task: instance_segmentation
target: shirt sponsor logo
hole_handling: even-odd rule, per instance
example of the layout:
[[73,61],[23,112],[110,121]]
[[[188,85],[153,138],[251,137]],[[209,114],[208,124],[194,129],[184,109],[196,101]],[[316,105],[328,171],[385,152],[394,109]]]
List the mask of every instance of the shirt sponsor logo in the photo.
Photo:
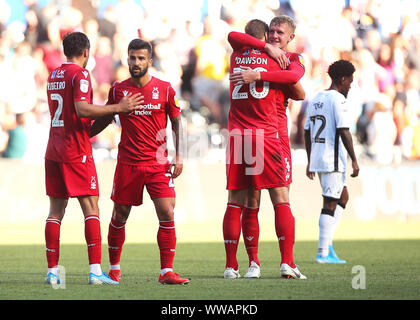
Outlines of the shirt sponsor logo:
[[60,69],[58,70],[53,71],[52,76],[51,74],[51,79],[58,78],[64,78],[64,76],[65,70]]
[[144,115],[151,116],[152,114],[152,110],[160,110],[161,108],[161,104],[159,103],[155,105],[155,104],[150,103],[145,105],[140,105],[141,109],[142,110],[135,110],[134,113],[136,115]]

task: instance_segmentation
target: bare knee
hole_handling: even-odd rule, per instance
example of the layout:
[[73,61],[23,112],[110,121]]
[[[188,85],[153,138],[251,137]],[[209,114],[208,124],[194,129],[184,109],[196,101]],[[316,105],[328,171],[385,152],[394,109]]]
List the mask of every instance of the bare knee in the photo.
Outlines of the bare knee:
[[344,187],[342,192],[341,194],[340,201],[339,199],[338,204],[342,206],[344,208],[347,204],[349,200],[349,194],[347,188],[348,187]]
[[175,198],[159,198],[153,200],[155,207],[157,215],[159,221],[170,221],[174,220],[174,216]]
[[78,200],[82,209],[84,216],[93,215],[98,215],[99,217],[98,197],[99,196],[80,196],[79,195]]
[[248,190],[247,196],[245,202],[245,206],[249,208],[259,208],[260,202],[260,196],[261,192],[260,190],[256,190],[253,188],[252,188]]
[[112,216],[114,220],[123,223],[127,221],[125,220],[127,220],[131,210],[131,206],[127,205],[122,205],[114,203],[113,213]]

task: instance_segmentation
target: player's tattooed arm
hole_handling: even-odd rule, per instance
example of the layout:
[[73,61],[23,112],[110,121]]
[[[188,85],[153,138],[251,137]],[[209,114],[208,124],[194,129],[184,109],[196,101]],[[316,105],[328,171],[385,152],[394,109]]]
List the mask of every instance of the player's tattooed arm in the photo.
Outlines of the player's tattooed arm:
[[338,128],[337,130],[342,140],[343,144],[347,151],[352,162],[352,167],[353,171],[351,175],[351,177],[357,177],[359,172],[359,168],[356,156],[354,151],[352,137],[350,132],[348,128]]
[[173,169],[172,173],[172,177],[173,179],[177,177],[182,173],[183,167],[183,160],[181,152],[183,143],[182,138],[183,137],[182,132],[182,125],[181,116],[179,115],[175,117],[170,119],[174,135],[175,153],[176,151],[175,158],[172,164]]

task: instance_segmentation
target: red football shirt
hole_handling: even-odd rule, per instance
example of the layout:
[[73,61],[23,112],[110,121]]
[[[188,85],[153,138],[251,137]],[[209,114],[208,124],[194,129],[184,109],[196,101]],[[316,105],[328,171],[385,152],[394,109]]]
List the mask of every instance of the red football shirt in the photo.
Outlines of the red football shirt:
[[51,125],[45,159],[61,162],[84,162],[86,158],[92,155],[92,149],[90,141],[89,134],[91,123],[91,119],[87,118],[79,118],[76,113],[75,106],[75,101],[86,101],[91,104],[93,96],[90,75],[87,70],[74,63],[64,63],[59,67],[52,71],[47,80],[47,93],[51,119]]
[[[276,69],[270,69],[265,73],[261,73],[261,80],[273,82],[278,84],[277,100],[278,110],[278,131],[280,136],[288,136],[287,119],[285,101],[286,98],[282,89],[282,84],[296,83],[303,77],[305,70],[303,63],[303,59],[299,54],[287,52],[286,55],[289,59],[290,63],[286,70]],[[228,36],[228,40],[234,50],[238,50],[245,47],[251,47],[263,50],[266,44],[266,43],[247,34],[236,32],[230,32]]]
[[[277,132],[276,86],[265,81],[257,81],[249,84],[237,85],[230,84],[230,94],[231,102],[228,120],[228,129],[231,134],[259,134],[258,129],[264,129],[263,135],[275,137]],[[262,73],[268,70],[274,70],[279,69],[277,63],[262,51],[250,48],[241,50],[234,50],[231,56],[230,63],[230,74],[240,71],[240,66],[247,66]]]
[[[289,98],[282,93],[285,91],[281,91],[283,86],[281,84],[280,86],[281,94],[278,94],[277,98],[278,116],[278,128],[279,136],[283,136],[288,137],[288,122],[286,113],[286,109],[285,100]],[[290,63],[287,69],[298,75],[303,75],[305,71],[303,60],[299,54],[287,52],[286,55],[289,59]]]
[[151,76],[151,80],[142,88],[138,88],[132,83],[131,78],[115,84],[109,91],[108,100],[107,104],[112,104],[119,103],[122,97],[130,93],[134,94],[141,93],[144,97],[144,102],[139,110],[134,111],[129,114],[123,113],[119,113],[120,122],[122,127],[121,140],[118,147],[118,161],[125,164],[135,164],[148,165],[168,163],[167,157],[166,138],[167,117],[173,118],[181,114],[180,108],[176,105],[175,98],[175,92],[169,83]]

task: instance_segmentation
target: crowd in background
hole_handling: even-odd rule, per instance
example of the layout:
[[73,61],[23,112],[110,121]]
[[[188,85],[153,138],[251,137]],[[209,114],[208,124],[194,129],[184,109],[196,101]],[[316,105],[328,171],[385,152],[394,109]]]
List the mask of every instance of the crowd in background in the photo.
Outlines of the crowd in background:
[[[0,152],[3,157],[23,158],[29,161],[42,161],[48,137],[50,120],[46,94],[46,80],[49,73],[66,59],[62,56],[61,39],[68,31],[84,31],[91,41],[91,56],[87,67],[91,72],[95,104],[105,104],[111,83],[129,78],[127,66],[127,45],[132,38],[140,37],[151,42],[154,48],[152,74],[170,82],[176,91],[183,115],[192,157],[202,148],[196,144],[201,143],[206,155],[212,154],[220,158],[222,154],[223,136],[220,132],[227,127],[227,117],[229,109],[229,82],[228,77],[229,57],[232,51],[226,38],[229,31],[243,31],[246,22],[256,17],[269,23],[275,15],[286,14],[293,17],[297,23],[296,36],[287,50],[303,54],[306,72],[301,81],[306,91],[306,100],[289,102],[289,126],[291,146],[295,149],[303,148],[303,127],[306,105],[316,92],[327,89],[330,83],[326,71],[330,63],[340,58],[350,60],[356,67],[355,77],[348,99],[351,106],[352,129],[359,156],[383,164],[398,163],[404,159],[420,159],[420,4],[415,0],[382,1],[378,0],[325,0],[321,1],[283,0],[183,0],[172,1],[152,0],[89,1],[65,0],[48,1],[24,0],[24,22],[11,20],[15,2],[0,0]],[[119,139],[120,127],[118,121],[92,140],[96,156],[100,159],[115,158]]]

